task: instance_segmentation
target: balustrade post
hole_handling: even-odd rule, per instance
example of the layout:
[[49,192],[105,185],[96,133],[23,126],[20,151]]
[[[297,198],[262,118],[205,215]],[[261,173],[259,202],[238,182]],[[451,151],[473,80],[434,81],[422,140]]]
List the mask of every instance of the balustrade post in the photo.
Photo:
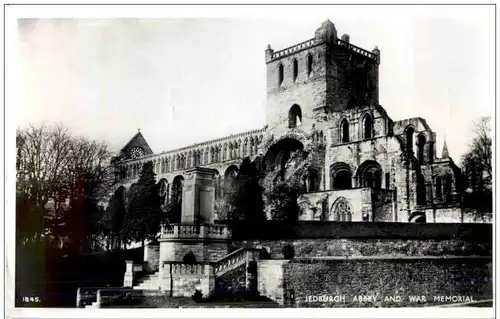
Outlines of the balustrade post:
[[179,231],[180,225],[173,225],[173,233],[174,231],[173,236],[175,238],[180,238]]
[[207,228],[209,227],[205,227],[205,225],[204,224],[200,224],[199,235],[200,238],[206,238],[207,236]]

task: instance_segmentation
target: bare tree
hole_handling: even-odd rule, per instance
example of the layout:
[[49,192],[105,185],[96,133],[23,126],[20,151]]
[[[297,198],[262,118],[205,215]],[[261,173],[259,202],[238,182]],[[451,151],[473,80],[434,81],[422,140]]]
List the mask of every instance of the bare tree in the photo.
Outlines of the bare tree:
[[44,226],[49,200],[53,205],[53,211],[59,211],[60,197],[56,195],[64,184],[65,173],[68,169],[69,163],[68,155],[72,141],[67,129],[60,125],[51,127],[43,124],[37,127],[31,125],[26,129],[17,131],[16,137],[17,155],[17,171],[16,188],[18,199],[18,213],[17,217],[20,233],[29,238],[39,240],[46,230]]
[[475,135],[468,151],[462,158],[462,166],[465,178],[465,182],[467,190],[467,194],[465,194],[464,203],[466,206],[478,209],[481,212],[492,212],[492,152],[491,148],[492,144],[490,122],[491,124],[491,117],[481,117],[475,124]]
[[17,199],[16,207],[17,213],[17,234],[26,241],[39,241],[45,235],[50,234],[54,236],[67,235],[78,238],[81,244],[84,240],[92,242],[100,217],[98,213],[103,211],[98,206],[99,201],[107,196],[115,181],[114,175],[109,164],[111,154],[106,144],[71,135],[66,127],[61,125],[49,126],[43,124],[39,126],[30,125],[27,129],[18,130],[16,135],[17,157],[16,165],[17,169],[16,183]]

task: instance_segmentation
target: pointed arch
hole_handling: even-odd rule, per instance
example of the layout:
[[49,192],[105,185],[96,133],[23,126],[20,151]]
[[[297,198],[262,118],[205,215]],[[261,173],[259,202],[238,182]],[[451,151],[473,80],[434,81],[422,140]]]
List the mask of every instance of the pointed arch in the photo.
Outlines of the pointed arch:
[[414,130],[413,126],[409,125],[405,130],[406,146],[406,150],[409,155],[412,154],[413,154],[413,142],[414,144],[413,136],[415,132],[415,128]]
[[417,179],[417,190],[416,188],[417,194],[417,204],[420,205],[425,205],[426,203],[426,196],[425,181],[424,177],[422,173],[418,172]]
[[420,165],[423,165],[424,163],[425,157],[425,150],[426,138],[424,134],[420,134],[417,139],[418,153],[418,161]]
[[239,168],[235,165],[230,165],[226,170],[224,174],[224,191],[227,192],[231,192],[235,190],[236,182],[238,178],[239,172]]
[[452,196],[453,182],[453,178],[451,174],[447,173],[444,177],[444,189],[443,187],[444,193],[444,199],[446,204],[451,204],[453,201]]
[[348,222],[352,221],[352,215],[353,211],[352,206],[349,201],[344,197],[339,197],[333,204],[330,211],[330,220],[335,221],[344,222]]
[[248,151],[248,137],[245,137],[244,141],[243,142],[243,151],[242,156],[246,156],[250,155]]
[[179,175],[173,179],[172,186],[172,192],[171,201],[173,204],[177,204],[181,203],[182,199],[182,195],[184,183],[184,179],[183,176]]
[[442,191],[443,193],[442,184],[442,177],[437,175],[435,185],[435,191],[436,197],[440,202],[442,199]]
[[161,204],[161,205],[165,206],[168,204],[169,200],[169,186],[168,181],[166,178],[162,178],[157,184],[158,188],[158,193],[160,198]]

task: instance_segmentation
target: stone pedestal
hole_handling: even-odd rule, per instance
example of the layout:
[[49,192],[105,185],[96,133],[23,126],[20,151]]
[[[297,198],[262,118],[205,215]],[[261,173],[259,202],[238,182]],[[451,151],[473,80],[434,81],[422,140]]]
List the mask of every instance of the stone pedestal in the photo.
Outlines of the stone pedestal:
[[124,287],[133,287],[133,281],[134,277],[133,270],[133,261],[127,260],[126,263],[126,270],[124,276]]
[[205,223],[214,224],[215,185],[214,177],[215,175],[215,170],[207,168],[196,167],[186,171],[186,177],[183,189],[182,211],[181,220],[182,223]]
[[225,256],[228,252],[228,244],[231,237],[230,230],[227,225],[222,225],[214,224],[215,196],[216,181],[215,176],[216,170],[206,168],[196,167],[186,171],[183,189],[182,201],[181,224],[171,224],[169,229],[162,228],[160,240],[159,263],[175,261],[183,261],[186,254],[193,254],[197,262],[213,262]]
[[145,267],[144,271],[147,272],[155,272],[159,270],[159,262],[160,248],[159,244],[155,245],[151,244],[144,246],[144,267]]

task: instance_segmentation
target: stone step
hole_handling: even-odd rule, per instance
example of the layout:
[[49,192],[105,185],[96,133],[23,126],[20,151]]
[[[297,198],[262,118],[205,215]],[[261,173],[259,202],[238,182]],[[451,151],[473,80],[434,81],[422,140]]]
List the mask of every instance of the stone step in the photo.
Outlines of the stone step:
[[85,308],[97,308],[97,301],[94,302],[93,301],[91,305],[86,305]]
[[151,278],[149,279],[138,279],[136,282],[137,285],[140,284],[148,282],[156,282],[160,279],[158,278]]
[[158,290],[158,288],[159,286],[155,284],[140,284],[142,285],[134,286],[133,289],[140,290]]
[[158,279],[153,280],[151,279],[148,280],[136,282],[138,283],[133,286],[136,287],[151,286],[155,286],[156,288],[154,289],[157,289],[158,285]]

